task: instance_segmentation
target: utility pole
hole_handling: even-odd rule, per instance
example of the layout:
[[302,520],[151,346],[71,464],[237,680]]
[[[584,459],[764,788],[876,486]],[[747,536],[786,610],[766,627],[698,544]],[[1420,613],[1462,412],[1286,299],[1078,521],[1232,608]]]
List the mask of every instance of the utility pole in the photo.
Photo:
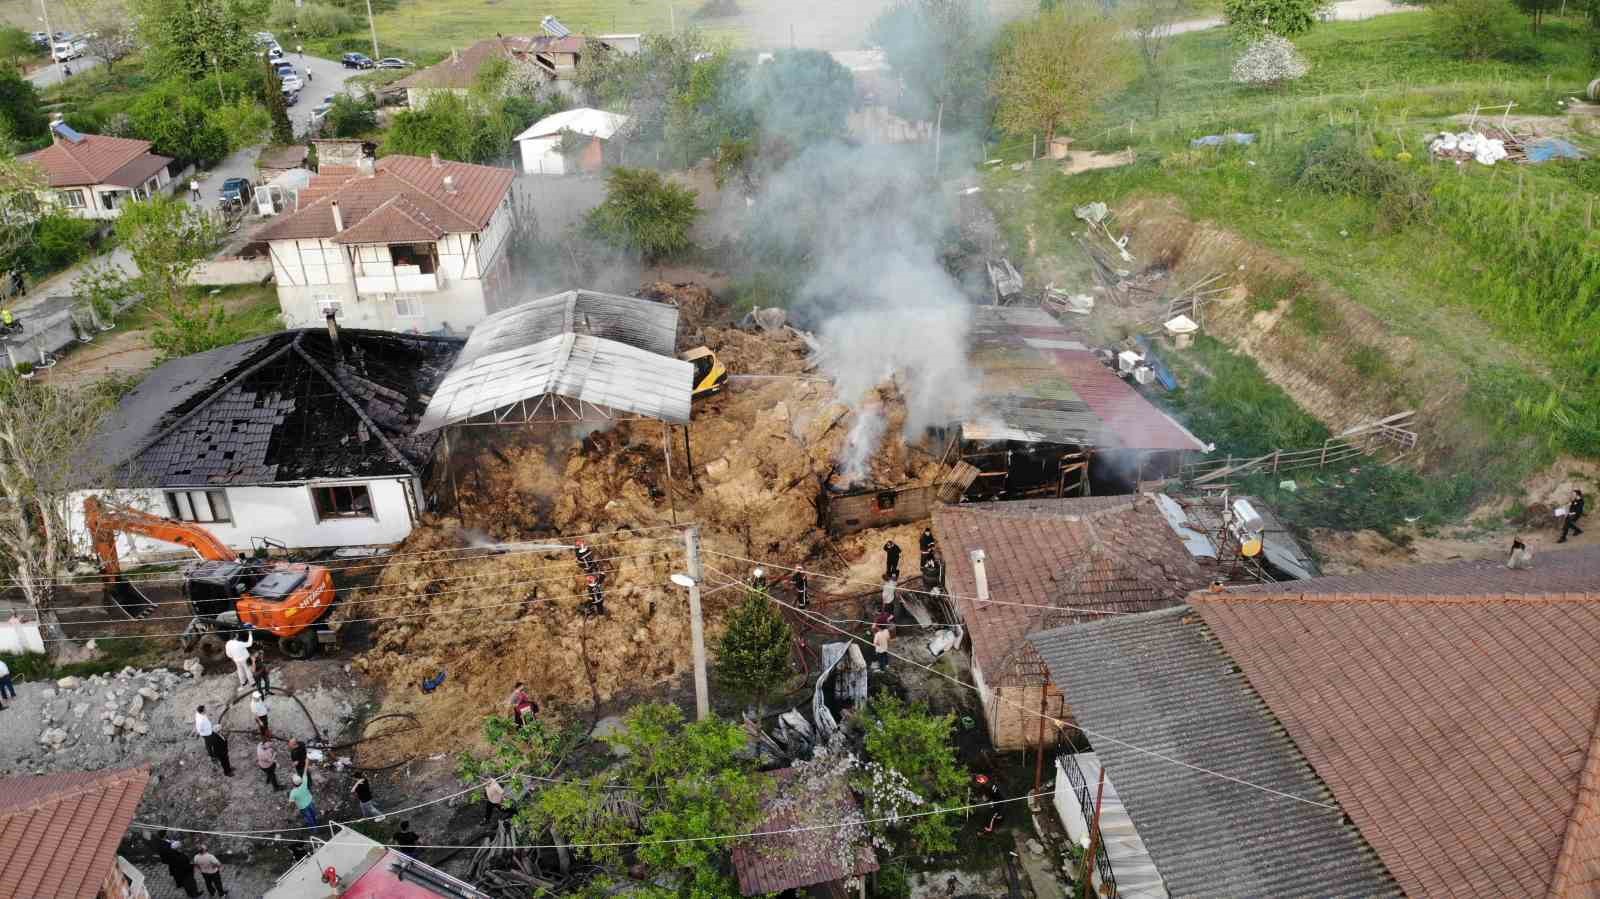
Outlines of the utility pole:
[[47,44],[51,58],[57,70],[58,80],[64,80],[61,70],[61,61],[55,49],[56,40],[49,20],[47,6],[45,0],[40,0],[40,6],[47,39]]
[[700,556],[700,531],[698,526],[691,526],[685,532],[686,559],[690,584],[688,588],[691,620],[691,636],[693,657],[697,720],[704,720],[710,715],[706,668],[706,661],[700,588],[703,571]]
[[371,0],[366,0],[366,9],[368,17],[373,49],[373,60],[375,62],[381,58],[380,53],[373,15]]

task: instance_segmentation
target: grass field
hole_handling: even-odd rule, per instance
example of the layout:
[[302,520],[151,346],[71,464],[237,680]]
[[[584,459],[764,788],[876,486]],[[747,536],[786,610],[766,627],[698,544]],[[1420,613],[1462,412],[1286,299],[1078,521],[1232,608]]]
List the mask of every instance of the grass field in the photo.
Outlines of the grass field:
[[[1320,26],[1297,42],[1313,67],[1307,79],[1281,90],[1248,89],[1228,81],[1233,49],[1221,31],[1184,35],[1175,42],[1176,65],[1158,113],[1154,86],[1142,78],[1102,108],[1094,124],[1077,132],[1080,142],[1107,149],[1134,146],[1141,160],[1134,166],[1065,177],[1052,171],[992,174],[990,195],[1013,244],[1032,242],[1038,256],[1076,257],[1074,206],[1094,199],[1115,205],[1136,197],[1176,197],[1193,220],[1215,223],[1273,252],[1362,305],[1386,325],[1396,343],[1418,347],[1425,357],[1448,360],[1462,384],[1429,384],[1405,400],[1423,403],[1465,385],[1454,412],[1474,445],[1456,456],[1435,487],[1461,501],[1460,482],[1441,483],[1460,473],[1479,487],[1505,489],[1560,450],[1600,456],[1600,340],[1600,246],[1590,228],[1598,163],[1483,167],[1428,163],[1424,137],[1475,106],[1517,102],[1517,114],[1561,115],[1557,100],[1578,94],[1590,75],[1585,40],[1575,23],[1555,21],[1538,41],[1541,58],[1522,64],[1464,62],[1444,56],[1432,41],[1430,14],[1419,12]],[[1387,229],[1380,199],[1296,187],[1293,177],[1310,141],[1331,127],[1359,137],[1371,155],[1410,172],[1423,184],[1431,214],[1421,223]],[[1226,131],[1255,132],[1257,145],[1223,151],[1189,149],[1190,138]],[[1361,351],[1345,361],[1374,382],[1393,377],[1381,355]],[[1282,325],[1314,339],[1315,308],[1296,302]],[[1029,145],[1016,140],[999,155],[1026,159]],[[1573,141],[1600,153],[1600,140],[1573,134]]]

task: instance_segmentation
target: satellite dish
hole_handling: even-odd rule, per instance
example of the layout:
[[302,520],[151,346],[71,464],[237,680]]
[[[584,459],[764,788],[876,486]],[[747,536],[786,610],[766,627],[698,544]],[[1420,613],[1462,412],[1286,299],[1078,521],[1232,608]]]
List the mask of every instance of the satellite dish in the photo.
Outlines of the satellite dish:
[[697,585],[695,579],[688,575],[683,573],[674,573],[670,575],[670,580],[675,584],[688,589]]

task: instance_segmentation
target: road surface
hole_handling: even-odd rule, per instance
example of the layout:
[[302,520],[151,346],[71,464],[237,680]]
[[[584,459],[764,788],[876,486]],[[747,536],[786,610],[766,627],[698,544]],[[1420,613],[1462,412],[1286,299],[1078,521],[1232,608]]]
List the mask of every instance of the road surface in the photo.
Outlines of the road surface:
[[[1420,7],[1403,5],[1386,0],[1344,0],[1330,4],[1331,11],[1326,21],[1358,21],[1386,14],[1419,10]],[[1173,34],[1205,30],[1225,24],[1223,19],[1219,17],[1191,20],[1176,23],[1171,30]]]

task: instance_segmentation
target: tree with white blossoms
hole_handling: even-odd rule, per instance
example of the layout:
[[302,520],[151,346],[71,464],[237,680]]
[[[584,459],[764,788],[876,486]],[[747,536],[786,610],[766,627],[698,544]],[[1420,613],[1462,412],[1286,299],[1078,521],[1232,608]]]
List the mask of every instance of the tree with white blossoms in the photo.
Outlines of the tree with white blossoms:
[[1309,70],[1309,65],[1291,41],[1278,35],[1268,35],[1250,44],[1235,62],[1232,69],[1232,80],[1236,83],[1260,86],[1275,86],[1303,77]]

